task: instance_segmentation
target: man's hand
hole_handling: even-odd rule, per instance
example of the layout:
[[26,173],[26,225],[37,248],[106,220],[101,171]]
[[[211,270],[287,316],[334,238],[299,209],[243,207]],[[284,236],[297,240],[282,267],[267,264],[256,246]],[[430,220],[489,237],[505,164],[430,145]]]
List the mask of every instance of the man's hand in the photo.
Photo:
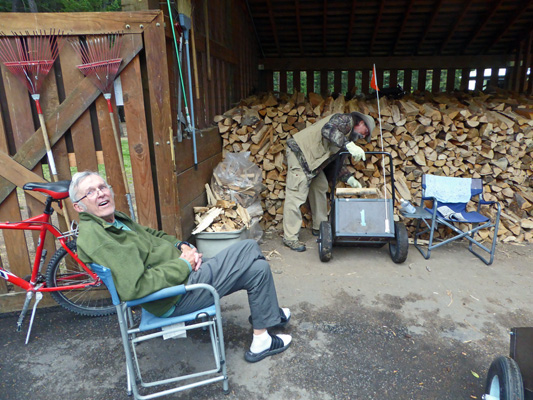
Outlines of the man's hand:
[[353,188],[362,188],[362,186],[359,181],[358,181],[352,176],[351,175],[347,181],[347,184]]
[[364,150],[353,142],[349,142],[346,146],[347,150],[349,151],[353,158],[355,162],[357,162],[361,160],[366,160],[366,158]]
[[181,247],[182,253],[180,257],[180,258],[184,259],[189,262],[193,271],[197,271],[200,267],[202,262],[202,253],[198,253],[197,249],[193,248],[190,247],[186,245],[182,245]]

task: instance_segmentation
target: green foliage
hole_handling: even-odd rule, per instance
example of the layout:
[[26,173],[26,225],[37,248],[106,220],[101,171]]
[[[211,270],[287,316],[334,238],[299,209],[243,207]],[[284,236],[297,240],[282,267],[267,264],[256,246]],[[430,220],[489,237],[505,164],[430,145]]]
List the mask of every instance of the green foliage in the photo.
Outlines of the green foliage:
[[[34,0],[37,6],[39,12],[88,12],[111,11],[121,11],[121,4],[120,0]],[[29,1],[27,0],[0,0],[0,12],[9,12],[13,11],[22,12],[30,12]]]
[[121,5],[120,0],[59,0],[63,8],[58,11],[71,12],[80,12],[103,11],[121,11]]

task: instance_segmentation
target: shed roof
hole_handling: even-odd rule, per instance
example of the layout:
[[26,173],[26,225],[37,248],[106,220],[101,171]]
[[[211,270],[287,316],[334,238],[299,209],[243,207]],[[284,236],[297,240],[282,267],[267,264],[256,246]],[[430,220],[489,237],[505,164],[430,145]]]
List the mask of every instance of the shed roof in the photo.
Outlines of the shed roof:
[[514,52],[521,41],[533,33],[533,0],[343,0],[332,1],[324,0],[246,0],[253,21],[263,58],[329,57],[452,56],[504,55]]

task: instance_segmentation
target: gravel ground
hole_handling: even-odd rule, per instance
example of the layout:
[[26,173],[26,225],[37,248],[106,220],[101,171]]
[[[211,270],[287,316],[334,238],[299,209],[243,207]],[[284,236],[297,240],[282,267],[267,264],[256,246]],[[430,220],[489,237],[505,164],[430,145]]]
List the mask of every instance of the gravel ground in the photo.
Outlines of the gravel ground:
[[[231,394],[224,396],[220,384],[200,388],[166,398],[173,399],[321,399],[481,399],[487,370],[494,357],[508,353],[510,327],[533,325],[531,286],[533,247],[499,244],[495,263],[488,267],[469,253],[464,243],[455,243],[435,250],[427,261],[411,245],[406,263],[397,266],[391,261],[387,249],[335,248],[330,263],[320,263],[314,238],[307,231],[302,234],[309,249],[304,253],[295,253],[283,247],[278,234],[268,233],[261,247],[270,259],[281,305],[290,307],[293,314],[290,325],[283,330],[293,335],[293,345],[286,352],[255,364],[247,364],[242,357],[251,339],[251,328],[247,321],[249,311],[245,293],[236,293],[222,300],[224,328]],[[0,400],[36,399],[47,400],[62,398],[66,400],[87,399],[102,400],[126,399],[124,361],[115,317],[90,318],[80,317],[58,307],[37,312],[30,344],[24,346],[25,332],[15,333],[17,314],[0,315]],[[169,340],[145,350],[142,356],[153,373],[172,367],[189,368],[204,359],[205,336],[200,332],[186,339]]]

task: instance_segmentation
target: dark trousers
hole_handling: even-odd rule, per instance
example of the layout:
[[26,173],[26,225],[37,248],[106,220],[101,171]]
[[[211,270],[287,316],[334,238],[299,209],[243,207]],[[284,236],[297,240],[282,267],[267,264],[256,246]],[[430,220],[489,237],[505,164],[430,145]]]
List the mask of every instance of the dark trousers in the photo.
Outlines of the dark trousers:
[[[246,290],[254,329],[263,329],[278,324],[280,320],[279,308],[275,286],[269,264],[265,259],[257,243],[253,240],[243,240],[221,251],[212,258],[203,260],[199,270],[191,273],[187,284],[204,283],[211,285],[216,289],[220,297],[228,295],[239,290]],[[189,313],[213,304],[212,297],[207,291],[194,291],[185,294],[178,303],[173,316]]]

